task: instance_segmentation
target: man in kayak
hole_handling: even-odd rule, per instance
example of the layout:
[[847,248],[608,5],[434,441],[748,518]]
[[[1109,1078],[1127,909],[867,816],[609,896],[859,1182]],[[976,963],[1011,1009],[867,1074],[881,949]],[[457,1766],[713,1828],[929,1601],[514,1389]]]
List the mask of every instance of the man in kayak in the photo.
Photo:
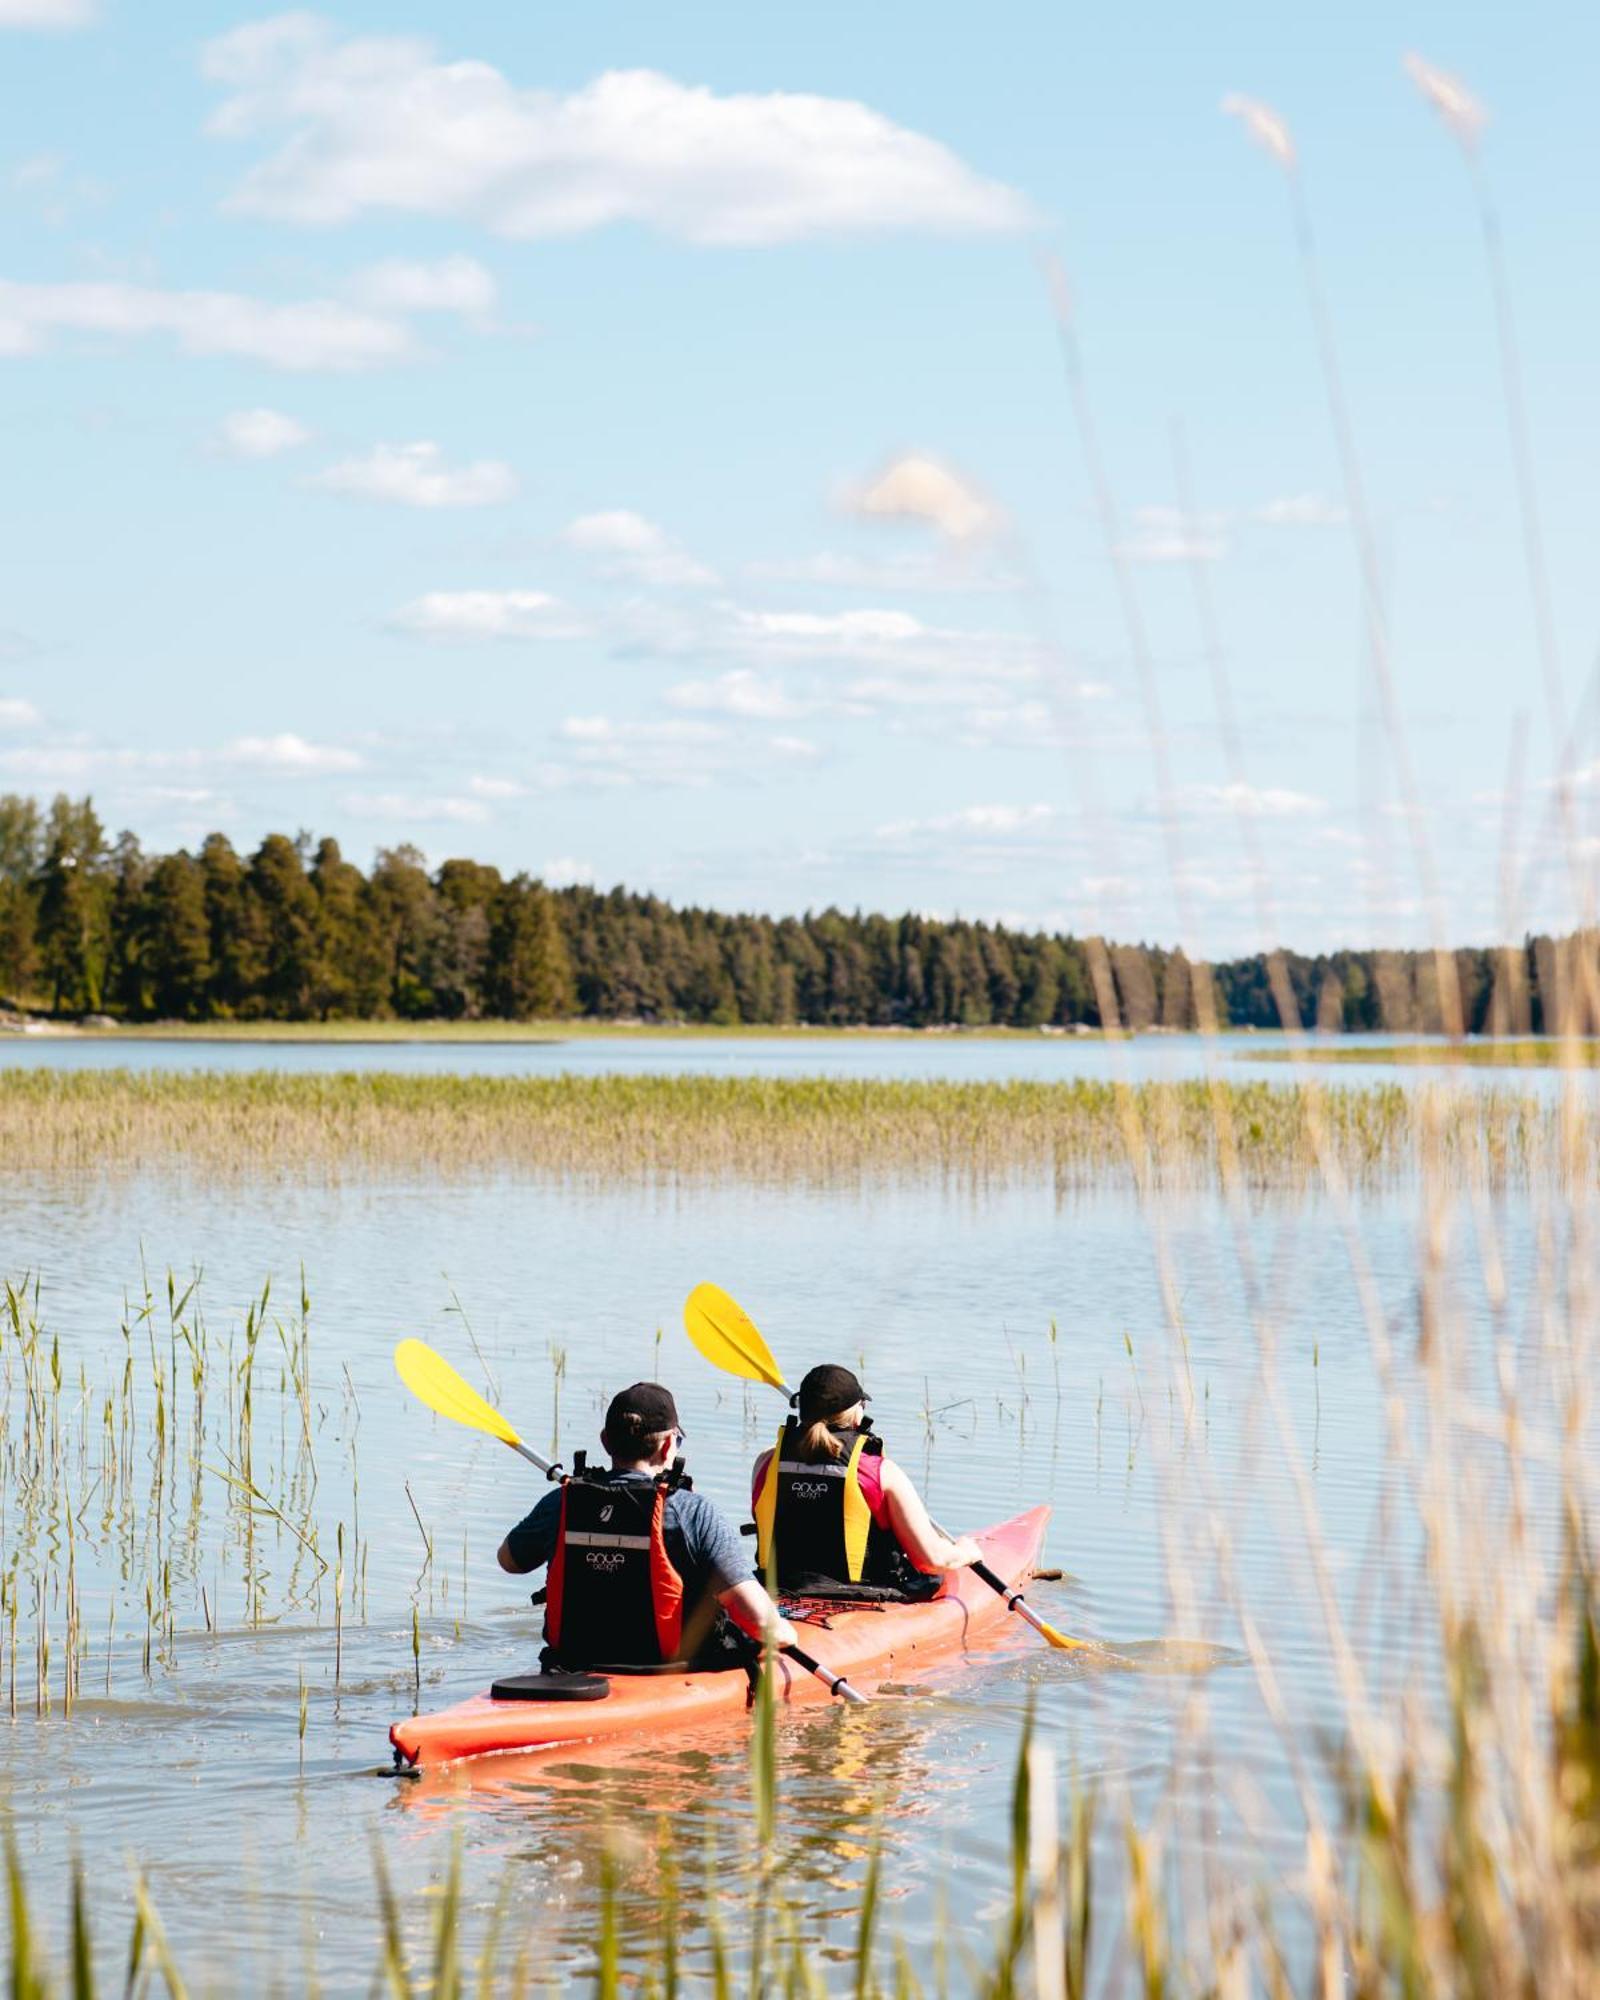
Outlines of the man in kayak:
[[616,1394],[609,1406],[600,1439],[611,1459],[610,1472],[587,1469],[582,1452],[574,1455],[574,1471],[507,1534],[497,1553],[501,1569],[517,1576],[548,1565],[545,1607],[546,1665],[572,1670],[617,1668],[643,1670],[680,1662],[701,1671],[744,1666],[750,1654],[728,1622],[753,1639],[768,1635],[776,1646],[795,1644],[796,1635],[753,1574],[737,1531],[707,1499],[692,1491],[677,1450],[685,1439],[672,1394],[659,1384],[640,1382]]
[[843,1366],[819,1365],[805,1375],[775,1447],[759,1456],[753,1470],[753,1505],[762,1575],[774,1575],[783,1594],[916,1602],[936,1594],[944,1573],[981,1560],[982,1550],[971,1536],[952,1540],[934,1526],[909,1475],[885,1454],[864,1410],[868,1399],[855,1373]]

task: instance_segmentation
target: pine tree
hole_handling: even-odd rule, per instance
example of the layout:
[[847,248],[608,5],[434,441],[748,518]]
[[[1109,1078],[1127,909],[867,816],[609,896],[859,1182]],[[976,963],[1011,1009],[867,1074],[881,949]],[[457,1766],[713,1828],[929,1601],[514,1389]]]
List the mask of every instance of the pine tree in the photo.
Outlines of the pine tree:
[[157,860],[146,882],[140,919],[141,943],[140,961],[148,1007],[157,1018],[191,1020],[206,1018],[212,1009],[211,985],[213,968],[206,896],[206,879],[201,865],[182,850]]
[[53,801],[45,828],[43,855],[36,882],[39,963],[50,992],[53,1013],[97,1011],[102,1005],[110,945],[105,836],[90,800],[74,803],[61,794]]

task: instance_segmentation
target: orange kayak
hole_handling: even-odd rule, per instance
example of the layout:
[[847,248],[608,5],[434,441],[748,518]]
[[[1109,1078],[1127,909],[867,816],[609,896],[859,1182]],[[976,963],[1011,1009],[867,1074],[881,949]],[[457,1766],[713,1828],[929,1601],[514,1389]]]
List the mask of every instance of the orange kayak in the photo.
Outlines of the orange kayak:
[[[424,1769],[497,1752],[538,1750],[647,1732],[659,1738],[747,1711],[748,1681],[736,1671],[677,1675],[612,1676],[605,1699],[580,1702],[501,1701],[484,1692],[447,1708],[396,1723],[390,1731],[397,1769]],[[1002,1598],[966,1569],[948,1575],[939,1596],[920,1604],[831,1608],[802,1626],[802,1644],[825,1666],[870,1696],[876,1683],[979,1646],[1007,1614]],[[1042,1505],[977,1534],[987,1562],[1007,1584],[1025,1580],[1037,1559],[1051,1509]],[[779,1697],[790,1702],[826,1701],[830,1692],[820,1680],[780,1657],[777,1663]]]

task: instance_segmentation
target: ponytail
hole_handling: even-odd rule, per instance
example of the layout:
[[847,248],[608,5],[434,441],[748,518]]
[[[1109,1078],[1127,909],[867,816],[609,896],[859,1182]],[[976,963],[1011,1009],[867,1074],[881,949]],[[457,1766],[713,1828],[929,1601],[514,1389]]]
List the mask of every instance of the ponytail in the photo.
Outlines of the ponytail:
[[824,1419],[807,1425],[801,1430],[796,1447],[799,1459],[806,1463],[819,1463],[842,1460],[846,1454],[845,1448]]

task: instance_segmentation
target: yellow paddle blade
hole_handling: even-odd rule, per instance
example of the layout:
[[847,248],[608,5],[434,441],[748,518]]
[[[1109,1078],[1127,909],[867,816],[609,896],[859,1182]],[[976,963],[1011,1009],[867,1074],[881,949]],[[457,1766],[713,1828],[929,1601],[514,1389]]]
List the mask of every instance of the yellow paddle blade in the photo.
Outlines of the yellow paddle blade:
[[709,1282],[698,1285],[689,1295],[684,1306],[685,1329],[693,1345],[715,1366],[740,1377],[788,1392],[787,1383],[763,1337],[743,1309],[721,1288]]
[[394,1352],[394,1364],[402,1382],[422,1402],[442,1417],[489,1434],[512,1446],[522,1443],[513,1426],[465,1381],[445,1359],[419,1339],[409,1338],[399,1343]]

